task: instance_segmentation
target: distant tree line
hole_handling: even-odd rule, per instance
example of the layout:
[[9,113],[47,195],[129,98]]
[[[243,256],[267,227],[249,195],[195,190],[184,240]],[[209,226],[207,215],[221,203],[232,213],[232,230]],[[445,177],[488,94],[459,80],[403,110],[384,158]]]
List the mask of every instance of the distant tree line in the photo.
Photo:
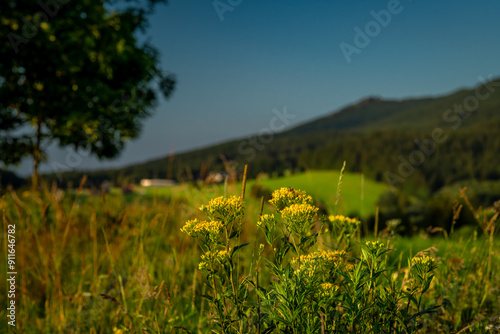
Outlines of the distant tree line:
[[[500,119],[457,131],[445,133],[446,139],[440,143],[435,143],[431,153],[415,143],[429,138],[429,131],[417,130],[383,130],[370,132],[338,131],[309,132],[299,136],[279,135],[261,151],[257,152],[253,160],[249,160],[237,149],[242,141],[234,141],[219,145],[120,169],[97,171],[87,173],[89,182],[96,185],[105,180],[109,180],[116,184],[139,182],[143,178],[171,178],[180,182],[193,181],[206,177],[209,171],[222,171],[229,167],[241,171],[245,163],[249,164],[249,177],[255,177],[260,173],[267,173],[271,175],[281,175],[287,170],[294,172],[310,169],[339,169],[343,161],[347,161],[347,170],[351,172],[362,172],[368,177],[383,182],[390,182],[395,188],[414,191],[419,189],[434,192],[444,186],[463,180],[500,180],[500,137],[497,132],[500,127]],[[49,182],[56,181],[64,187],[69,183],[78,184],[83,172],[52,174],[44,176]]]

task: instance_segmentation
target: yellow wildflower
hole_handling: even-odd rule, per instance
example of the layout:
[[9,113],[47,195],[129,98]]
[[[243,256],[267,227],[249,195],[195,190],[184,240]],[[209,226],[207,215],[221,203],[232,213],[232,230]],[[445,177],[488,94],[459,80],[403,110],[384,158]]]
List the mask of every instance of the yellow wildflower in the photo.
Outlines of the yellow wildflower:
[[328,283],[324,283],[320,284],[320,289],[319,293],[320,297],[332,297],[338,289],[339,291],[339,286],[331,283],[326,282]]
[[225,223],[226,225],[233,222],[237,219],[243,217],[244,213],[244,206],[243,202],[240,197],[234,196],[228,197],[220,196],[209,201],[209,205],[202,205],[199,209],[203,212],[212,220],[219,220]]
[[334,223],[334,227],[336,227],[339,231],[338,230],[339,234],[341,232],[348,236],[352,235],[356,231],[360,224],[360,220],[356,218],[352,218],[341,215],[331,215],[328,217],[330,222]]
[[345,264],[344,268],[344,272],[346,273],[350,273],[354,271],[355,267],[355,265],[351,263],[346,263],[348,264]]
[[293,204],[280,211],[282,218],[286,220],[287,226],[289,231],[297,233],[302,234],[307,231],[310,226],[313,222],[313,219],[319,208],[313,206],[309,204]]
[[368,241],[365,243],[367,247],[375,253],[376,253],[381,250],[385,248],[385,244],[379,241]]
[[260,227],[266,226],[271,230],[273,229],[276,223],[276,219],[274,215],[275,214],[264,214],[257,223],[257,226]]
[[312,197],[308,195],[303,191],[290,188],[283,187],[282,189],[276,190],[272,193],[272,199],[268,201],[279,211],[283,210],[284,208],[294,204],[312,204]]
[[343,259],[346,254],[344,250],[340,251],[320,250],[315,252],[292,259],[291,262],[292,265],[297,265],[296,274],[300,273],[304,274],[309,277],[319,274],[323,273],[327,274],[344,263]]
[[412,263],[417,269],[418,270],[424,272],[422,273],[427,273],[433,270],[437,267],[435,259],[431,257],[424,255],[425,256],[420,256],[412,258]]
[[181,230],[183,232],[187,234],[192,237],[196,237],[201,236],[205,237],[210,240],[215,242],[219,237],[224,227],[222,223],[218,221],[199,221],[198,219],[194,219],[187,222]]
[[201,256],[201,260],[199,264],[199,270],[203,271],[208,269],[215,270],[218,264],[222,265],[228,261],[230,256],[230,251],[232,250],[227,251],[225,250],[222,250],[218,251],[208,251],[203,255]]
[[420,256],[418,257],[414,257],[413,259],[413,263],[418,264],[416,263],[423,265],[433,265],[435,261],[434,259],[428,256]]
[[354,224],[358,225],[360,222],[358,219],[354,218],[347,217],[342,215],[331,215],[328,217],[331,222],[337,222],[345,224],[346,223]]
[[379,241],[367,241],[365,244],[366,247],[361,249],[362,253],[362,257],[365,259],[369,259],[373,256],[374,256],[376,260],[382,252],[387,249],[386,245],[383,243]]

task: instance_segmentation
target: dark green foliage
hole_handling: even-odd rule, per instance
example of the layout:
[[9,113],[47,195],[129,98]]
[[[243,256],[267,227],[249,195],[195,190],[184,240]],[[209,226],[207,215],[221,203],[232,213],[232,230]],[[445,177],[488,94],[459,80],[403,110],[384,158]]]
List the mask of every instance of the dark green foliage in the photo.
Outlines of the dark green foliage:
[[[486,211],[486,216],[489,220],[493,214],[494,203],[500,199],[500,181],[484,181],[480,182],[467,180],[467,181],[458,182],[440,189],[431,195],[422,198],[411,196],[404,192],[394,191],[388,191],[381,196],[377,204],[379,211],[379,220],[378,231],[384,231],[404,235],[411,235],[426,230],[431,233],[443,234],[465,226],[472,226],[477,225],[478,219],[483,217],[475,217],[473,211],[466,209],[468,205],[464,196],[460,196],[461,190],[466,189],[467,200],[475,207],[484,207]],[[370,217],[367,222],[368,230],[374,231],[375,217]],[[395,226],[389,226],[391,221]]]
[[140,122],[150,115],[157,99],[157,92],[150,82],[159,80],[159,87],[167,98],[172,93],[174,79],[170,76],[164,76],[158,66],[158,52],[149,44],[139,44],[136,32],[144,30],[147,25],[147,15],[156,3],[165,1],[148,1],[145,9],[133,1],[121,2],[119,11],[110,10],[116,1],[86,1],[69,4],[67,0],[27,1],[9,0],[0,2],[0,160],[7,164],[18,163],[23,156],[33,155],[35,172],[34,179],[36,184],[38,163],[44,158],[44,146],[54,140],[61,146],[70,146],[86,150],[100,158],[113,158],[122,150],[125,142],[139,135],[141,128]]
[[0,193],[8,186],[13,186],[11,187],[17,188],[25,184],[25,180],[14,173],[12,172],[0,169]]
[[[407,191],[429,193],[460,180],[494,180],[500,178],[500,138],[499,134],[500,124],[500,92],[497,79],[490,88],[492,92],[487,98],[480,101],[478,110],[463,115],[453,112],[454,104],[462,105],[468,96],[475,96],[476,90],[465,90],[437,98],[412,99],[400,101],[388,101],[371,98],[345,108],[340,111],[274,135],[273,140],[261,150],[251,146],[247,138],[217,145],[120,169],[89,173],[90,178],[106,175],[117,181],[124,179],[137,181],[149,177],[164,177],[188,180],[191,176],[205,178],[208,171],[225,170],[221,156],[235,163],[231,165],[240,171],[247,162],[251,165],[248,176],[255,177],[261,172],[273,173],[286,170],[297,171],[307,169],[337,169],[347,160],[347,171],[362,172],[369,177],[384,182],[390,182],[393,186]],[[422,152],[425,159],[422,164],[414,166],[407,177],[399,172],[400,157],[408,162],[413,151],[427,150],[414,142],[433,140],[433,133],[436,129],[445,131],[438,138],[446,138],[440,143],[435,143],[427,149],[428,153]],[[64,179],[72,179],[75,184],[82,174],[66,174]],[[481,86],[480,93],[488,92],[486,86]],[[395,180],[388,179],[389,172],[396,176]]]

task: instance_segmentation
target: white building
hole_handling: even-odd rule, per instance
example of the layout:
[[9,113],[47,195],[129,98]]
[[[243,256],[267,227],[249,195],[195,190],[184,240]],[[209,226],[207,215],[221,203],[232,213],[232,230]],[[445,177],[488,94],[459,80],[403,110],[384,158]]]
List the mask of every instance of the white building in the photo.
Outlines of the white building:
[[177,183],[173,180],[165,179],[142,179],[140,183],[142,187],[170,187],[175,185]]

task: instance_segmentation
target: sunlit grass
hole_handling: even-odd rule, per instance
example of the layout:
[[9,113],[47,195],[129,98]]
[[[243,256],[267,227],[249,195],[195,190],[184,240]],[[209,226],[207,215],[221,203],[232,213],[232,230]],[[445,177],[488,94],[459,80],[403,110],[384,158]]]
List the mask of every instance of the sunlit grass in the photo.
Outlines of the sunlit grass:
[[290,187],[303,190],[315,198],[321,200],[331,212],[336,212],[351,215],[357,215],[365,217],[375,213],[377,201],[382,193],[388,190],[387,185],[365,178],[361,174],[353,173],[344,173],[342,183],[341,196],[338,202],[338,208],[334,205],[337,200],[337,188],[340,172],[333,170],[326,171],[309,171],[302,173],[276,178],[261,177],[258,181],[249,181],[250,188],[257,183],[270,190],[278,189],[282,187]]
[[[17,316],[17,333],[121,333],[164,333],[175,332],[206,333],[210,329],[221,331],[214,321],[215,310],[203,295],[212,296],[206,273],[199,269],[203,253],[196,241],[179,230],[192,219],[211,220],[198,209],[218,196],[241,196],[239,184],[199,187],[185,185],[155,190],[151,188],[144,194],[125,195],[115,190],[104,196],[78,192],[54,190],[41,193],[7,193],[0,202],[0,214],[4,235],[8,224],[16,224]],[[423,231],[420,236],[405,238],[394,235],[378,235],[391,250],[374,262],[367,255],[363,259],[359,237],[352,229],[357,225],[333,226],[327,218],[322,229],[319,215],[315,218],[312,231],[320,231],[317,245],[307,230],[301,229],[297,219],[310,208],[295,208],[284,216],[299,225],[283,225],[280,212],[273,212],[280,230],[296,234],[297,238],[289,240],[287,252],[276,255],[285,239],[275,230],[266,237],[266,232],[256,225],[259,220],[260,200],[249,196],[250,184],[245,199],[245,215],[237,225],[239,232],[221,246],[221,250],[249,243],[235,253],[232,272],[233,284],[228,280],[228,297],[243,285],[238,301],[246,303],[238,310],[248,321],[230,327],[237,331],[258,332],[257,322],[262,333],[285,316],[273,313],[274,301],[254,292],[257,286],[295,298],[304,293],[304,285],[293,283],[293,271],[288,271],[286,280],[281,279],[282,290],[276,290],[277,274],[290,262],[294,269],[300,262],[292,262],[294,251],[303,256],[316,251],[316,245],[327,250],[344,250],[353,257],[349,262],[360,268],[359,275],[367,268],[388,270],[379,274],[373,292],[386,286],[384,275],[402,280],[410,258],[426,248],[436,261],[435,276],[420,302],[420,307],[440,306],[435,313],[424,314],[418,317],[424,326],[418,333],[455,332],[470,326],[461,333],[492,333],[486,326],[496,326],[494,317],[500,314],[498,295],[500,257],[497,238],[486,238],[482,229],[474,227],[442,237],[429,237]],[[321,313],[309,313],[309,323],[318,325],[321,333]],[[331,288],[337,282],[318,281],[308,288]],[[342,188],[343,195],[349,189],[349,175],[345,174]],[[267,267],[278,258],[284,263],[282,268]],[[6,284],[1,284],[0,299],[6,302]],[[336,194],[337,182],[332,182],[326,193]],[[273,214],[272,204],[264,204],[264,214]],[[282,322],[273,332],[286,332],[286,324]],[[9,333],[6,321],[1,321],[0,332]],[[349,292],[352,286],[341,283],[340,291]],[[7,272],[6,261],[0,261],[0,271]],[[323,313],[324,321],[339,319]],[[0,310],[0,317],[6,320],[6,308]],[[6,258],[6,242],[2,237],[2,249]],[[301,189],[299,185],[287,183],[293,190]],[[369,288],[363,298],[371,299]],[[255,268],[260,268],[258,281],[256,275]],[[304,323],[296,319],[298,328]],[[266,244],[262,251],[259,244]]]
[[[342,187],[339,200],[337,200],[337,188],[340,172],[335,170],[318,171],[314,170],[281,177],[275,177],[271,178],[267,176],[260,177],[256,180],[250,180],[247,186],[248,192],[257,184],[270,191],[284,187],[290,187],[303,190],[326,205],[330,212],[361,216],[366,217],[375,213],[377,202],[381,194],[389,189],[387,185],[364,177],[358,173],[343,173]],[[206,201],[217,196],[224,194],[224,184],[206,186],[201,190],[192,185],[186,184],[182,184],[171,187],[147,188],[137,188],[138,192],[150,197],[159,196],[167,196],[173,194],[202,199]],[[241,182],[227,186],[230,192],[237,193],[241,186]],[[336,201],[339,205],[335,206]]]

